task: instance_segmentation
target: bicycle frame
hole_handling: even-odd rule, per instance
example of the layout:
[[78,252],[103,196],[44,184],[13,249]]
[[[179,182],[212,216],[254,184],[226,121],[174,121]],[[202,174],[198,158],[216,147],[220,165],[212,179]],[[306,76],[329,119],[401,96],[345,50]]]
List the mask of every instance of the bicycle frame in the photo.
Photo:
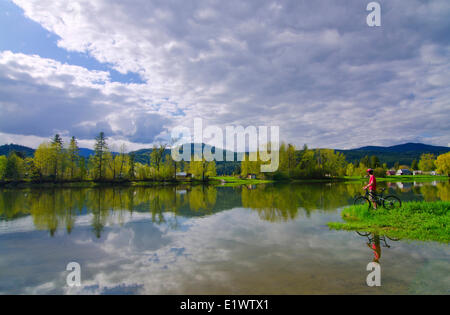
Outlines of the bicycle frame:
[[386,199],[382,198],[384,197],[384,193],[386,189],[384,187],[379,194],[377,193],[371,193],[367,188],[366,190],[365,197],[367,197],[372,196],[377,204],[381,206],[383,202]]
[[386,188],[384,188],[379,192],[381,193],[376,193],[370,192],[367,188],[364,195],[360,195],[355,198],[354,204],[361,204],[357,201],[365,203],[364,202],[365,199],[368,203],[369,207],[370,208],[372,204],[384,207],[388,209],[392,209],[396,207],[400,207],[401,205],[401,199],[394,195],[384,195]]

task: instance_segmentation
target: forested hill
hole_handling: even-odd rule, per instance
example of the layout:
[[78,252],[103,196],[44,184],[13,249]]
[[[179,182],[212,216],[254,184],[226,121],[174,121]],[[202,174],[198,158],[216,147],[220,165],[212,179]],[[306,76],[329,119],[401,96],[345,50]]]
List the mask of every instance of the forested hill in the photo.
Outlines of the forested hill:
[[35,150],[31,148],[28,147],[15,144],[6,144],[1,146],[0,147],[0,156],[5,155],[3,156],[8,156],[11,152],[15,152],[22,156],[23,157],[33,157]]
[[[237,170],[238,170],[240,166],[240,162],[227,162],[226,163],[225,159],[227,152],[226,150],[223,151],[224,161],[216,162],[216,166],[217,174],[221,175],[226,174],[231,174]],[[135,155],[135,161],[144,164],[150,164],[150,155],[153,149],[143,149],[135,151],[129,153]],[[164,156],[171,153],[170,149],[166,149],[163,155]],[[191,144],[191,152],[194,153],[194,144]],[[233,160],[237,161],[236,153],[234,153],[235,159]],[[214,146],[211,150],[211,152],[215,152]],[[203,149],[207,144],[202,144]]]
[[[377,156],[381,163],[387,163],[388,167],[392,167],[397,161],[401,164],[410,165],[415,158],[418,161],[423,153],[432,153],[436,156],[450,151],[450,147],[428,145],[420,143],[408,143],[389,147],[371,146],[348,150],[335,150],[341,152],[345,155],[348,162],[357,162],[366,156]],[[28,147],[15,144],[0,145],[0,155],[7,155],[11,152],[18,152],[24,157],[29,157],[33,156],[35,150]],[[238,162],[217,162],[217,170],[219,174],[224,174],[231,173],[241,164]],[[143,149],[130,153],[134,153],[137,162],[145,164],[149,164],[150,154],[153,149]],[[87,158],[95,152],[92,149],[80,148],[80,155]],[[166,149],[164,155],[170,154],[170,150]],[[194,144],[192,144],[192,152],[194,152],[193,148]]]
[[[0,156],[5,155],[3,156],[7,156],[12,152],[13,152],[17,153],[23,157],[33,157],[35,150],[35,149],[20,145],[14,144],[6,144],[1,146],[0,147]],[[80,148],[79,155],[85,157],[89,157],[89,156],[94,154],[94,150],[84,148]]]
[[450,147],[436,146],[419,143],[407,143],[388,147],[374,146],[369,146],[348,150],[337,150],[345,155],[348,162],[356,162],[366,156],[377,156],[382,163],[386,163],[390,167],[394,165],[397,161],[402,165],[410,165],[415,158],[418,162],[421,155],[425,153],[431,153],[437,156],[450,151]]

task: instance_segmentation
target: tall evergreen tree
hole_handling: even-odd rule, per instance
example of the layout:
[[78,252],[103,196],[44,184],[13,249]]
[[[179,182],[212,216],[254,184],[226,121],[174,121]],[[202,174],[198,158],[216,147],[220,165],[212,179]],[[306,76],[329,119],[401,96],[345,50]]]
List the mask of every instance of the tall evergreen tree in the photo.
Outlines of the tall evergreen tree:
[[374,155],[375,156],[371,156],[370,161],[370,167],[374,169],[380,167],[380,161],[378,157]]
[[135,178],[135,163],[136,165],[135,158],[136,158],[135,153],[131,153],[129,156],[129,169],[128,176],[130,180],[134,180]]
[[412,162],[411,167],[412,170],[418,170],[419,168],[418,163],[416,159],[415,158]]
[[73,180],[74,178],[75,173],[78,167],[79,159],[79,149],[77,141],[75,137],[72,137],[69,145],[68,152],[70,164],[70,179]]
[[63,148],[63,141],[59,134],[56,134],[52,140],[51,143],[52,154],[53,166],[53,172],[52,177],[53,175],[54,180],[57,180],[60,175],[59,172],[62,168],[63,158],[62,160]]
[[287,150],[288,168],[288,176],[292,176],[292,172],[295,168],[297,163],[296,159],[296,155],[295,146],[291,144],[288,144]]
[[96,142],[94,148],[95,151],[94,160],[96,171],[95,177],[99,180],[103,180],[104,179],[105,167],[105,161],[108,150],[106,139],[104,132],[100,132],[100,133],[96,138]]

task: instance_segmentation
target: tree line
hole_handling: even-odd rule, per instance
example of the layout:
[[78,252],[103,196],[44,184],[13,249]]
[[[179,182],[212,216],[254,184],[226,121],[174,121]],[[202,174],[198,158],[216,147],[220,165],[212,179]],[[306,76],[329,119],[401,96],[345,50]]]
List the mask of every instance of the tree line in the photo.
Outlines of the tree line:
[[[310,149],[305,144],[301,150],[297,150],[294,145],[282,143],[279,150],[279,167],[277,171],[273,173],[260,173],[260,166],[264,163],[257,155],[257,161],[249,161],[248,156],[241,162],[241,166],[239,172],[241,177],[248,177],[248,175],[254,175],[258,178],[279,179],[300,179],[304,178],[317,179],[331,177],[358,176],[362,177],[367,175],[366,171],[369,168],[373,169],[376,177],[385,177],[389,169],[386,163],[382,163],[377,156],[365,156],[355,163],[349,163],[343,153],[330,149]],[[450,152],[437,156],[430,154],[422,154],[420,161],[414,160],[411,166],[395,163],[394,170],[404,169],[413,170],[420,170],[425,172],[436,171],[441,174],[446,175],[450,175]]]
[[[85,181],[89,180],[118,182],[125,181],[176,181],[178,172],[182,171],[193,175],[195,180],[206,181],[217,174],[216,163],[207,161],[203,159],[175,162],[166,150],[167,145],[155,146],[148,154],[148,163],[137,162],[135,153],[126,153],[125,145],[121,146],[119,152],[111,152],[105,135],[102,131],[95,139],[94,153],[87,158],[80,155],[80,150],[77,139],[73,136],[66,145],[60,135],[56,134],[50,141],[40,144],[32,157],[26,157],[18,152],[9,154],[9,156],[0,156],[0,181],[21,181],[25,180],[40,182]],[[246,178],[250,175],[254,175],[258,178],[280,180],[284,179],[319,178],[350,176],[365,176],[367,168],[373,168],[377,177],[384,177],[389,167],[376,156],[366,156],[354,163],[348,163],[344,154],[331,149],[310,149],[305,144],[301,150],[297,150],[294,145],[282,143],[279,148],[279,167],[277,171],[272,173],[261,173],[261,166],[263,162],[258,154],[256,161],[249,161],[248,153],[243,161],[235,167],[233,174]],[[436,157],[432,154],[423,154],[419,161],[414,160],[410,166],[395,164],[394,170],[400,169],[421,170],[426,172],[435,170],[440,173],[446,175],[450,174],[450,152]]]
[[72,137],[66,146],[60,135],[56,134],[50,141],[40,144],[32,157],[25,157],[15,151],[7,156],[0,156],[0,180],[7,181],[18,181],[29,180],[39,182],[88,181],[86,180],[115,182],[128,181],[175,181],[177,177],[177,172],[184,171],[193,174],[195,179],[205,181],[210,177],[216,175],[215,162],[198,161],[186,162],[175,162],[169,154],[165,153],[166,145],[154,146],[149,155],[149,163],[145,164],[137,162],[135,154],[127,154],[125,145],[121,146],[118,153],[111,152],[105,135],[102,131],[95,139],[94,153],[87,158],[80,155],[80,149],[76,138]]

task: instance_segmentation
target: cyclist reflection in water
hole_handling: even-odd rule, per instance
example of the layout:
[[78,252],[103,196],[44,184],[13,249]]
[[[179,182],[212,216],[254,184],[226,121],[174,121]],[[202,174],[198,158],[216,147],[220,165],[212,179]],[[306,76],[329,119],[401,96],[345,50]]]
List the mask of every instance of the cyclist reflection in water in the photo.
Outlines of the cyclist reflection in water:
[[376,234],[367,232],[361,232],[357,231],[356,233],[361,236],[366,237],[367,237],[368,240],[367,245],[373,252],[374,258],[373,257],[373,262],[379,263],[379,261],[381,257],[381,246],[388,248],[392,247],[388,244],[386,239],[388,239],[392,241],[399,241],[399,239],[388,237],[390,236]]
[[380,240],[380,236],[378,235],[373,234],[373,238],[369,239],[369,241],[367,244],[368,247],[372,249],[374,256],[373,262],[379,263],[379,259],[381,258],[381,251]]

